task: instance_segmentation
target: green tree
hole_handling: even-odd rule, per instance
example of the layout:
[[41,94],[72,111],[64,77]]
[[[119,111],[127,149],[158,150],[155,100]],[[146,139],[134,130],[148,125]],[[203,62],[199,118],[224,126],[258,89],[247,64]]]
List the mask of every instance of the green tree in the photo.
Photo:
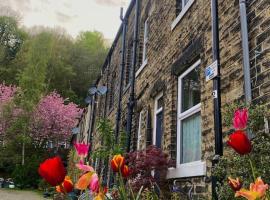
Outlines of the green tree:
[[79,36],[76,39],[73,50],[72,57],[72,65],[76,74],[75,78],[72,82],[72,88],[80,98],[80,101],[83,102],[83,100],[86,95],[88,89],[94,82],[99,74],[107,53],[107,49],[103,35],[99,32],[96,31],[92,32],[88,31],[86,32],[81,32]]
[[20,51],[26,38],[27,38],[27,34],[21,29],[18,27],[18,23],[15,17],[4,16],[0,16],[0,80],[4,80],[7,83],[12,84],[17,81],[15,80],[16,76],[19,72],[19,71],[22,67],[20,64],[19,68],[15,60],[16,57]]

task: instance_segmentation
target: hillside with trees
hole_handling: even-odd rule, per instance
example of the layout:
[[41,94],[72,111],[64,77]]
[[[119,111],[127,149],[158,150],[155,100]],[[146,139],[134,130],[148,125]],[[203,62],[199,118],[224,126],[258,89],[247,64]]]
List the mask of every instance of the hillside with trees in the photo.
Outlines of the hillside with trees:
[[72,128],[76,125],[85,105],[84,100],[87,94],[88,89],[94,84],[98,74],[99,74],[108,49],[102,33],[96,31],[92,31],[81,32],[77,38],[73,38],[60,28],[53,29],[42,27],[35,27],[28,29],[21,27],[18,18],[9,15],[7,16],[0,16],[0,175],[9,176],[13,177],[18,185],[22,187],[37,187],[40,180],[36,170],[40,162],[46,158],[52,155],[58,154],[65,157],[66,153],[64,147],[69,144],[72,133]]

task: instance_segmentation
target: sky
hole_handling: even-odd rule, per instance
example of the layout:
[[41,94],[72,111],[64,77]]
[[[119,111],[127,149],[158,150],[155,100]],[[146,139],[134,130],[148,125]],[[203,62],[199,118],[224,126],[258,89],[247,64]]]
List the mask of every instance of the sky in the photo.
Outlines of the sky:
[[10,8],[18,13],[20,17],[22,25],[27,27],[38,26],[40,25],[54,28],[55,27],[63,27],[68,33],[74,37],[76,37],[80,31],[93,30],[99,31],[103,33],[106,39],[113,39],[117,32],[121,23],[119,18],[120,12],[120,6],[124,7],[124,11],[128,7],[130,0],[0,0],[0,12],[3,12],[4,8]]

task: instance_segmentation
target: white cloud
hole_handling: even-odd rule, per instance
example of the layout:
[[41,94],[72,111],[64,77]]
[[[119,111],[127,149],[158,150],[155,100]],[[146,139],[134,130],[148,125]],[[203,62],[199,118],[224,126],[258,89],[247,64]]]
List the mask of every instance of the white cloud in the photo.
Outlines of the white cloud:
[[94,30],[101,31],[105,37],[110,39],[114,38],[118,29],[120,25],[120,21],[119,17],[120,7],[121,6],[127,7],[127,5],[130,0],[0,0],[0,7],[7,6],[11,7],[15,11],[19,12],[22,17],[22,24],[27,27],[36,26],[43,26],[56,27],[60,26],[66,29],[68,33],[75,37],[81,31],[90,30]]
[[95,0],[96,3],[101,5],[112,6],[125,6],[127,4],[127,0]]

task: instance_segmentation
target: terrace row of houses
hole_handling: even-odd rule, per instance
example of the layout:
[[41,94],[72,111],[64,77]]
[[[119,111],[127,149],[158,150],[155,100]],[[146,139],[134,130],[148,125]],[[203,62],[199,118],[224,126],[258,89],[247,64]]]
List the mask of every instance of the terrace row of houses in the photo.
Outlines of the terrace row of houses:
[[[195,185],[195,195],[211,195],[211,183],[205,181],[211,176],[212,160],[215,154],[215,139],[217,122],[223,128],[223,132],[228,130],[214,116],[228,104],[237,100],[250,101],[255,104],[262,104],[270,106],[270,0],[228,0],[218,1],[218,18],[215,17],[215,5],[211,5],[211,1],[199,0],[132,0],[122,20],[122,24],[107,56],[100,76],[96,82],[96,87],[107,86],[108,92],[104,95],[95,95],[95,101],[89,105],[81,121],[81,132],[77,139],[81,141],[95,141],[95,131],[97,122],[101,117],[106,117],[113,123],[116,133],[124,129],[130,136],[129,151],[144,149],[149,145],[153,144],[161,148],[175,161],[175,166],[169,170],[167,178],[170,180],[183,179],[191,180]],[[214,88],[213,80],[206,81],[206,75],[214,75],[215,67],[205,73],[207,67],[215,61],[215,41],[216,37],[214,29],[215,19],[219,19],[219,38],[218,42],[220,58],[220,76],[213,78],[217,82],[220,77],[220,88]],[[215,99],[219,98],[220,93],[220,101],[214,106]],[[245,22],[247,22],[247,30],[245,30]]]

